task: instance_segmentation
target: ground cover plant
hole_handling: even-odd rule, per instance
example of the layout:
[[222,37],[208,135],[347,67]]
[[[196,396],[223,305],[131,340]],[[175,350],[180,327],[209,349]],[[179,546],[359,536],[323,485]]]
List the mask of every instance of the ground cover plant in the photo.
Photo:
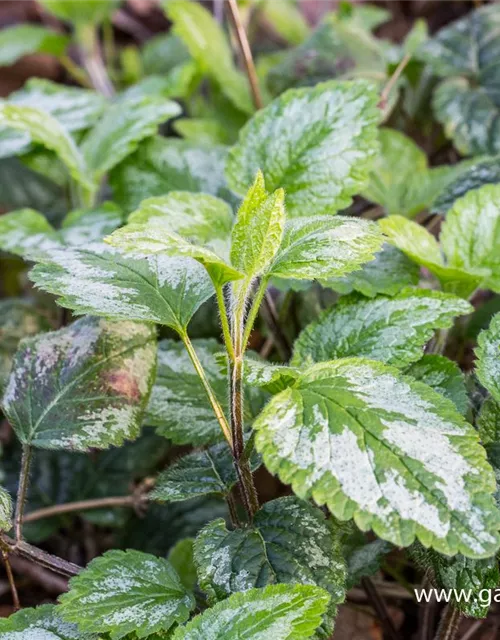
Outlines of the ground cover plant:
[[[0,101],[0,354],[1,428],[0,543],[10,615],[0,618],[0,640],[293,640],[355,637],[338,614],[354,603],[374,617],[376,638],[473,638],[500,625],[495,589],[500,587],[497,553],[500,547],[500,250],[499,5],[463,6],[460,15],[437,30],[417,19],[397,42],[379,33],[392,14],[377,5],[343,3],[314,22],[302,5],[280,0],[205,3],[169,0],[152,8],[167,28],[141,45],[119,42],[116,21],[134,20],[119,1],[39,0],[37,10],[44,20],[0,29],[0,64],[6,67],[33,53],[52,57],[60,70],[60,82],[34,77]],[[471,590],[471,598],[415,604],[414,587]]]

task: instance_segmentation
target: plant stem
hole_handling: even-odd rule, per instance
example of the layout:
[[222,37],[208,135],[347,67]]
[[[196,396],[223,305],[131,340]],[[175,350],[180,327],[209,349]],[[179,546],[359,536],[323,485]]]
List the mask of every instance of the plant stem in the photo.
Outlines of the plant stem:
[[17,611],[21,608],[18,594],[8,554],[4,549],[1,550],[2,556],[8,580],[12,595],[13,603],[14,610]]
[[386,107],[389,96],[391,92],[405,68],[411,60],[411,54],[406,54],[402,59],[396,68],[394,72],[388,81],[381,93],[380,98],[378,105],[379,109],[384,109]]
[[133,495],[92,499],[84,500],[63,504],[54,505],[36,510],[24,515],[23,522],[32,522],[42,519],[78,511],[84,511],[94,509],[117,507],[136,507],[148,501],[147,495]]
[[92,25],[85,25],[76,30],[76,37],[81,49],[84,67],[95,89],[104,96],[110,98],[114,96],[115,90],[109,77],[101,56],[99,43],[96,28]]
[[231,432],[227,419],[206,375],[202,365],[186,332],[181,332],[180,336],[183,342],[191,360],[207,394],[209,400],[223,433],[231,448],[233,451],[233,444]]
[[16,544],[22,540],[22,528],[24,508],[26,499],[29,479],[29,474],[32,455],[32,451],[31,446],[24,444],[22,448],[21,470],[20,471],[19,482],[17,494],[14,524],[14,529]]
[[401,640],[400,636],[395,627],[392,620],[389,615],[384,601],[378,593],[376,588],[371,579],[365,576],[361,581],[363,587],[381,623],[385,635],[392,640]]
[[223,287],[219,286],[216,289],[216,298],[217,300],[220,318],[225,345],[231,360],[235,359],[234,358],[234,354],[231,337],[231,333],[228,319],[228,315],[225,301],[224,296],[224,291]]
[[84,70],[82,69],[76,64],[73,61],[69,56],[64,55],[59,58],[60,65],[61,64],[70,76],[81,85],[86,88],[92,88],[92,84],[86,74]]
[[70,562],[46,552],[23,541],[17,542],[5,535],[1,535],[0,547],[8,553],[22,557],[62,575],[69,577],[74,576],[81,572],[83,568]]
[[450,605],[447,605],[443,613],[435,639],[436,640],[454,640],[457,636],[461,615],[460,611]]
[[263,278],[258,285],[247,319],[242,342],[243,354],[246,349],[257,315],[263,299],[266,293],[268,282],[268,278]]

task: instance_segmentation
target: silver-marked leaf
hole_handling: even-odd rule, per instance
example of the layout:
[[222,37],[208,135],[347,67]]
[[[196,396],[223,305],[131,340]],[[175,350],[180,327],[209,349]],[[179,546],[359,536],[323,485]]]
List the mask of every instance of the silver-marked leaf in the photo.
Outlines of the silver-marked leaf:
[[486,446],[490,444],[497,444],[500,440],[500,403],[496,401],[493,397],[488,396],[481,406],[476,422],[482,444]]
[[468,302],[451,294],[425,289],[407,289],[392,297],[380,296],[370,299],[354,294],[341,298],[334,306],[322,313],[320,317],[301,332],[294,346],[293,367],[351,356],[363,357],[402,367],[421,358],[425,344],[431,339],[436,329],[450,328],[455,316],[469,314],[474,309]]
[[324,280],[345,275],[360,268],[365,263],[371,260],[383,244],[383,236],[374,224],[365,220],[342,216],[330,217],[318,216],[293,220],[286,223],[282,242],[274,260],[269,269],[270,274],[277,277],[309,280],[313,279]]
[[425,355],[418,361],[413,364],[404,372],[417,380],[426,384],[439,393],[453,402],[459,412],[465,416],[469,407],[469,402],[464,374],[456,363],[441,355],[435,354]]
[[182,584],[176,572],[167,560],[134,550],[123,551],[111,550],[94,560],[77,576],[70,581],[70,590],[60,598],[60,610],[64,619],[78,624],[80,630],[101,633],[109,633],[111,640],[119,640],[134,631],[138,638],[144,638],[156,632],[169,630],[174,624],[186,621],[195,605],[194,597]]
[[225,198],[229,195],[224,175],[227,152],[227,147],[214,145],[208,146],[173,138],[154,137],[140,145],[137,152],[127,158],[111,171],[110,180],[116,202],[126,211],[133,211],[147,198],[164,195],[171,191],[183,191],[202,192]]
[[278,251],[281,243],[285,222],[284,189],[278,189],[273,193],[266,192],[264,183],[264,175],[259,171],[253,184],[246,195],[238,211],[231,237],[231,263],[249,278],[256,277],[267,271]]
[[50,150],[54,151],[67,168],[73,179],[88,191],[93,193],[94,185],[87,177],[87,169],[84,158],[80,153],[74,141],[63,126],[52,116],[35,108],[4,103],[0,107],[0,125],[28,134],[34,142],[38,142]]
[[332,633],[337,604],[343,601],[345,595],[344,586],[346,571],[337,533],[331,522],[326,521],[321,510],[295,497],[285,497],[265,503],[255,516],[252,526],[245,529],[228,530],[224,521],[220,519],[210,523],[195,537],[194,556],[201,588],[207,592],[212,601],[222,600],[233,593],[276,583],[293,583],[315,585],[323,588],[330,593],[331,599],[324,626],[328,633],[322,637],[329,637]]
[[0,392],[2,392],[9,376],[13,357],[17,349],[18,343],[22,338],[46,331],[50,329],[50,323],[48,318],[32,304],[28,301],[18,298],[6,298],[0,302]]
[[251,386],[258,387],[274,394],[292,385],[300,375],[299,370],[288,366],[276,365],[270,364],[264,361],[246,357],[244,365],[244,376],[245,382]]
[[23,209],[0,216],[0,249],[21,256],[26,259],[34,260],[43,258],[50,255],[53,250],[61,249],[63,245],[59,235],[42,214],[31,209]]
[[469,557],[490,557],[500,545],[498,529],[500,517],[491,495],[495,488],[495,479],[484,450],[478,443],[478,434],[455,409],[453,403],[426,385],[404,376],[396,369],[381,363],[360,358],[346,358],[315,365],[307,370],[295,385],[275,396],[254,423],[257,450],[262,454],[266,467],[303,498],[310,496],[319,504],[326,504],[333,514],[341,520],[353,519],[362,530],[373,529],[376,535],[399,546],[409,546],[416,537],[424,544],[449,555],[460,552]]
[[39,0],[45,9],[59,18],[79,26],[91,25],[101,22],[112,14],[122,0],[78,0],[78,3],[71,0]]
[[353,521],[338,524],[342,527],[342,534],[341,538],[343,555],[346,560],[347,570],[346,589],[350,589],[360,582],[362,577],[373,575],[378,571],[385,556],[392,550],[393,546],[385,540],[377,539],[368,542],[367,536],[356,528]]
[[169,0],[162,3],[169,18],[173,23],[173,32],[183,41],[191,56],[205,72],[209,74],[219,86],[227,98],[240,110],[245,113],[252,113],[254,109],[252,103],[248,82],[244,75],[235,67],[229,42],[221,27],[208,9],[197,3],[188,3],[181,0]]
[[370,262],[365,263],[361,269],[353,272],[346,276],[336,279],[329,279],[322,282],[323,286],[330,288],[342,294],[346,294],[356,291],[367,297],[373,298],[378,294],[393,296],[406,287],[419,284],[419,267],[397,248],[386,243]]
[[72,211],[63,219],[59,233],[62,240],[65,244],[76,247],[80,246],[84,247],[91,243],[99,241],[112,232],[122,224],[123,218],[121,210],[112,202],[107,201],[91,209],[83,209]]
[[464,197],[456,201],[447,215],[441,230],[440,241],[449,265],[468,271],[479,269],[489,270],[492,274],[486,278],[483,284],[484,287],[500,292],[500,185],[485,185],[479,189],[468,192]]
[[9,493],[2,487],[0,487],[0,531],[9,531],[12,526],[12,522],[13,510],[12,499]]
[[142,97],[119,100],[108,108],[101,119],[85,138],[81,147],[83,155],[90,170],[99,178],[121,162],[125,158],[136,150],[141,140],[153,136],[157,131],[159,124],[181,113],[180,105],[172,101],[157,97],[146,96]]
[[33,627],[26,631],[18,632],[14,631],[0,632],[0,640],[60,640],[61,637],[52,632],[39,627]]
[[3,410],[22,443],[42,448],[84,451],[90,448],[107,448],[112,445],[120,445],[127,439],[135,439],[139,433],[142,416],[153,382],[156,363],[156,339],[154,330],[148,325],[129,322],[112,322],[92,317],[86,317],[63,329],[22,340],[14,360],[13,368],[3,398]]
[[[170,439],[177,444],[192,444],[196,445],[211,444],[221,440],[223,436],[219,424],[209,403],[206,393],[183,344],[172,340],[163,340],[159,343],[157,376],[153,387],[145,418],[146,424],[157,428],[158,433]],[[227,408],[227,378],[221,371],[215,355],[222,351],[222,345],[211,338],[210,340],[193,340],[193,346],[203,366],[206,375],[223,408]]]
[[243,274],[239,272],[228,263],[229,241],[233,217],[231,209],[227,203],[212,195],[186,192],[172,192],[168,195],[160,198],[151,198],[142,202],[140,208],[130,215],[128,224],[106,238],[106,242],[124,252],[142,256],[149,256],[157,254],[191,257],[205,266],[214,284],[219,287],[230,281],[242,278]]
[[444,290],[462,297],[467,298],[472,294],[491,273],[489,269],[479,268],[471,268],[465,269],[450,265],[445,263],[439,244],[434,236],[423,226],[400,216],[394,215],[380,220],[379,224],[383,232],[389,237],[389,241],[416,263],[425,267],[439,280]]
[[[237,478],[232,455],[227,443],[223,442],[207,449],[190,453],[176,461],[158,476],[154,490],[148,495],[151,499],[161,502],[175,502],[206,495],[219,495],[224,498],[228,496],[237,482]],[[254,456],[250,463],[254,471],[260,464],[259,456]]]
[[372,159],[377,149],[376,130],[379,114],[376,106],[378,98],[372,86],[365,81],[347,82],[331,81],[311,88],[291,89],[255,115],[241,131],[238,143],[230,150],[226,172],[230,187],[242,196],[251,185],[258,170],[262,170],[265,177],[266,187],[271,192],[280,187],[285,189],[287,212],[292,217],[332,213],[349,206],[353,195],[359,192],[366,182]]
[[[8,632],[40,633],[44,630],[54,635],[57,640],[99,640],[96,634],[80,631],[77,625],[63,620],[60,616],[59,612],[59,608],[54,605],[42,605],[35,608],[28,608],[22,609],[7,618],[0,618],[0,640],[7,640],[9,637]],[[44,635],[34,636],[39,640],[44,640]],[[23,636],[23,640],[26,640],[26,636]]]
[[500,130],[498,126],[500,103],[499,83],[500,79],[497,61],[500,39],[498,28],[500,21],[500,11],[497,5],[483,7],[448,25],[439,31],[423,48],[422,55],[437,75],[446,79],[438,88],[434,96],[434,111],[437,118],[444,125],[447,136],[452,138],[458,149],[464,154],[497,153],[500,149]]
[[481,332],[478,337],[478,346],[476,353],[478,360],[476,368],[476,374],[480,381],[492,395],[495,400],[500,403],[500,314],[496,314],[493,318],[488,329]]
[[307,585],[271,585],[263,589],[252,589],[244,593],[235,593],[229,598],[197,616],[184,627],[178,627],[171,640],[247,640],[304,640],[311,637],[321,622],[321,617],[326,610],[330,599],[328,593],[322,589]]
[[69,37],[37,24],[21,24],[10,27],[4,28],[0,31],[0,66],[6,66],[11,65],[24,56],[36,53],[47,54],[57,56],[61,55],[64,51],[69,42]]
[[202,266],[188,258],[172,258],[164,256],[152,256],[147,259],[136,259],[119,253],[110,247],[99,244],[89,244],[87,249],[71,248],[51,252],[50,261],[37,264],[29,276],[38,287],[59,297],[60,304],[81,314],[91,314],[116,319],[129,319],[164,324],[182,332],[196,311],[213,293],[213,286]]

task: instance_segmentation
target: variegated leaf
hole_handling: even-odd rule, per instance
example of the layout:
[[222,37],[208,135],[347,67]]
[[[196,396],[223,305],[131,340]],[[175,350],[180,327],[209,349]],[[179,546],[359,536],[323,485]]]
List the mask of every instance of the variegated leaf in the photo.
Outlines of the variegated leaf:
[[[22,640],[28,640],[31,638],[30,634],[34,634],[32,637],[36,640],[52,640],[51,635],[58,640],[99,640],[96,634],[80,631],[76,624],[70,623],[65,621],[60,617],[59,608],[53,605],[42,605],[32,609],[28,608],[22,609],[7,618],[0,618],[0,640],[9,640],[9,638],[16,639],[16,635],[12,636],[8,635],[13,633],[22,635]],[[42,635],[45,633],[50,635]]]
[[496,401],[500,404],[500,313],[494,316],[488,329],[483,331],[479,334],[478,341],[479,346],[476,352],[478,360],[476,370],[476,374],[481,382],[488,390]]

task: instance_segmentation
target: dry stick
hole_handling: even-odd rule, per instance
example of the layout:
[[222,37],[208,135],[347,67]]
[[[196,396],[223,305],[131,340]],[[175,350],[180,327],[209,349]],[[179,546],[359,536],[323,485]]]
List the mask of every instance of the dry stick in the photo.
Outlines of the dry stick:
[[[254,104],[257,109],[262,109],[264,105],[260,89],[254,62],[248,38],[244,27],[236,0],[227,0],[227,5],[234,27],[249,83]],[[276,341],[276,345],[283,359],[287,362],[291,355],[291,348],[287,338],[281,329],[272,297],[270,293],[266,292],[263,302],[263,316]]]
[[6,571],[7,576],[11,591],[12,595],[13,603],[14,610],[17,611],[21,608],[18,594],[17,589],[12,571],[8,553],[2,549],[2,556]]
[[26,514],[23,519],[23,522],[31,522],[46,518],[60,515],[77,511],[81,511],[111,507],[130,507],[134,508],[148,501],[147,495],[137,496],[139,495],[129,495],[127,496],[110,497],[95,499],[91,499],[56,505],[39,509]]
[[389,96],[391,92],[405,68],[411,60],[411,54],[406,54],[396,68],[393,74],[389,79],[386,85],[382,91],[378,105],[379,109],[384,109],[386,107]]
[[370,578],[364,577],[361,581],[363,587],[379,619],[385,634],[392,640],[401,640],[399,633],[398,633],[388,612],[384,601],[379,595],[375,586]]
[[15,555],[10,555],[9,560],[14,574],[19,574],[28,579],[32,582],[42,586],[47,593],[57,596],[68,590],[68,578],[58,575],[47,569],[38,565],[31,561]]
[[20,472],[16,503],[14,522],[14,530],[16,543],[19,543],[22,539],[22,528],[24,508],[26,499],[29,479],[29,475],[32,452],[31,446],[24,444],[22,450],[21,468]]
[[67,577],[71,577],[76,575],[81,572],[83,568],[75,564],[53,555],[29,544],[23,541],[17,543],[7,535],[3,534],[0,539],[0,545],[7,553],[16,555],[29,560],[41,566]]
[[460,640],[471,640],[472,638],[479,630],[483,625],[485,621],[484,619],[480,620],[476,620],[466,632],[461,636]]
[[461,615],[460,611],[450,605],[447,605],[443,613],[435,639],[436,640],[455,640],[457,636]]

